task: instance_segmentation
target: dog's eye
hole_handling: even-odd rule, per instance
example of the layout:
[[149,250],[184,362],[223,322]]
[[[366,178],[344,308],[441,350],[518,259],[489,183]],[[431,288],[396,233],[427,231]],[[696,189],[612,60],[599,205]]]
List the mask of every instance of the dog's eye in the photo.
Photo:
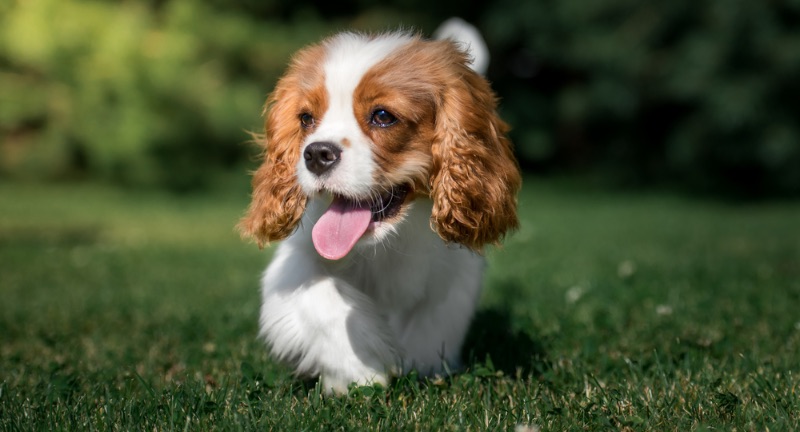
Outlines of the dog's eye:
[[311,114],[307,113],[302,113],[300,116],[300,122],[302,127],[306,129],[312,128],[315,124],[315,120],[313,116]]
[[376,109],[372,114],[371,120],[371,124],[380,127],[387,127],[392,125],[397,122],[397,118],[391,113],[384,109]]

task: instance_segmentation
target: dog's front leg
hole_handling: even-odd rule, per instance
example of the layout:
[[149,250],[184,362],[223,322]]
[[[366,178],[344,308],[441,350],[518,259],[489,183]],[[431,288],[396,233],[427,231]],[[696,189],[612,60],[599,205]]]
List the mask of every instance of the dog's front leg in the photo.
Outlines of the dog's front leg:
[[281,246],[262,280],[263,301],[260,324],[261,332],[276,357],[295,366],[296,374],[304,376],[320,376],[322,386],[327,393],[345,394],[349,384],[367,385],[375,383],[386,384],[399,363],[399,358],[393,336],[382,316],[377,315],[371,299],[342,280],[328,274],[321,269],[316,258]]

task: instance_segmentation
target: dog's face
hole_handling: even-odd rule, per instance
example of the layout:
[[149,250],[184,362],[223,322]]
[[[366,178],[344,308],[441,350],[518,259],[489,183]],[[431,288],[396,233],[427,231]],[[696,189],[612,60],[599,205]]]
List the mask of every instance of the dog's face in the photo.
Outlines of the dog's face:
[[498,242],[507,231],[516,227],[516,194],[521,181],[506,133],[508,128],[497,116],[495,98],[487,82],[468,67],[467,56],[450,41],[426,41],[404,34],[391,34],[374,37],[345,33],[299,52],[269,98],[266,109],[266,157],[253,179],[253,202],[240,227],[261,243],[282,239],[294,231],[309,198],[323,196],[331,200],[330,208],[315,223],[311,236],[319,253],[330,260],[344,257],[359,240],[382,241],[405,216],[414,199],[426,195],[434,201],[430,225],[445,241],[459,243],[478,251],[485,244]]

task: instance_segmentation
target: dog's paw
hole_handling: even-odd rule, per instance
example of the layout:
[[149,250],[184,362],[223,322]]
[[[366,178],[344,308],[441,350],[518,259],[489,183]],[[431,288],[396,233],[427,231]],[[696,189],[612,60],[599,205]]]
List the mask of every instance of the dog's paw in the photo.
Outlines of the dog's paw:
[[373,372],[360,376],[353,376],[348,374],[334,373],[322,373],[320,377],[320,385],[326,395],[331,395],[342,396],[347,395],[351,385],[362,386],[369,386],[377,384],[387,387],[390,380],[389,374],[383,373]]

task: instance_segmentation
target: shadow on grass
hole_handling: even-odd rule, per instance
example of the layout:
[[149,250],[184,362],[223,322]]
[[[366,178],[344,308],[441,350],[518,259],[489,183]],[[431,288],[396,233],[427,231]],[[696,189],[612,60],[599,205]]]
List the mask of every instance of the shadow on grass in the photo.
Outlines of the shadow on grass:
[[[536,340],[523,330],[517,330],[512,322],[512,314],[504,308],[491,308],[477,311],[466,337],[462,351],[462,358],[464,362],[464,368],[453,372],[450,376],[454,378],[471,374],[477,370],[501,371],[504,376],[520,379],[540,376],[550,369],[550,362],[543,344]],[[441,387],[441,382],[420,376],[413,370],[410,374],[394,378],[391,387],[378,391],[411,392],[413,388]],[[312,392],[321,393],[319,377],[293,379],[292,392],[299,396],[305,396]],[[357,395],[363,396],[381,387],[367,386],[361,387],[353,385],[350,390],[350,396]]]
[[502,309],[489,309],[478,311],[467,335],[462,352],[462,356],[469,366],[477,364],[491,365],[494,370],[501,371],[508,376],[526,377],[531,374],[538,375],[549,368],[547,354],[543,345],[524,331],[514,330],[509,311]]
[[[520,379],[540,376],[550,369],[550,363],[543,345],[524,331],[514,329],[510,312],[504,309],[495,308],[479,310],[476,314],[466,338],[462,352],[465,368],[452,372],[451,378],[468,376],[479,370],[502,371],[504,376]],[[365,396],[377,391],[381,395],[387,391],[405,393],[413,393],[421,389],[442,387],[442,380],[422,377],[413,371],[408,374],[394,379],[390,387],[380,390],[381,386],[351,386],[349,395]],[[320,394],[322,390],[318,377],[293,379],[290,392],[302,397],[312,393]]]

